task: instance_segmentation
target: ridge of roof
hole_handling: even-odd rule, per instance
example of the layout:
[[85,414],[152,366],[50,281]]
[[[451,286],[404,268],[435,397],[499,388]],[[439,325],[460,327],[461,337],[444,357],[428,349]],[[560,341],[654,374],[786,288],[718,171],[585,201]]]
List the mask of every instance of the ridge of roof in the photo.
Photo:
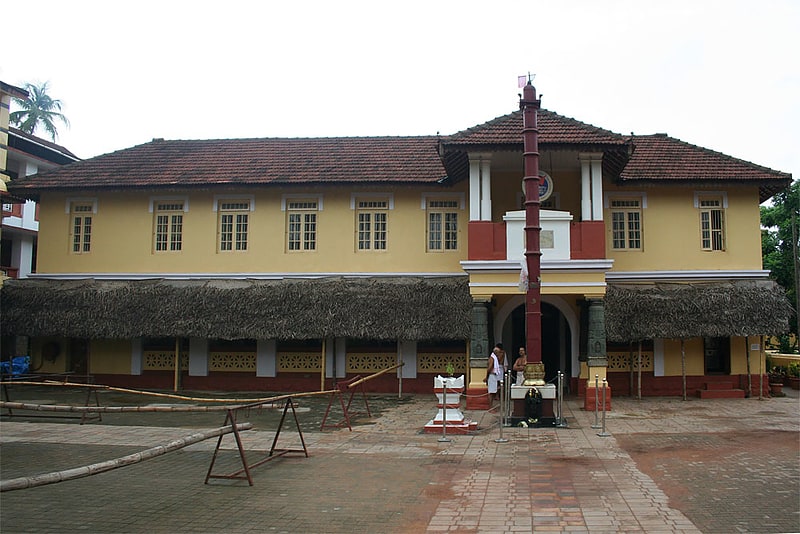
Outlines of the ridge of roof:
[[[538,114],[539,144],[594,144],[625,145],[628,141],[628,137],[554,112],[546,109],[539,109]],[[448,145],[470,145],[505,144],[522,145],[522,139],[521,135],[523,119],[521,109],[461,131],[443,138],[443,142]]]

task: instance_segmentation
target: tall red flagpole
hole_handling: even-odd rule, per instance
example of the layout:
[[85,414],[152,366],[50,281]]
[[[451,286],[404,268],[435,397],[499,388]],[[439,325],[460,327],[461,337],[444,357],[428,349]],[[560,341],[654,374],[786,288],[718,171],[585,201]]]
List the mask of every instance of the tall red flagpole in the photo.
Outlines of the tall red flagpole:
[[537,115],[541,103],[537,98],[535,89],[529,80],[523,89],[523,94],[520,104],[523,114],[523,132],[524,150],[523,148],[525,206],[526,220],[524,229],[526,241],[525,257],[528,274],[528,284],[525,304],[526,348],[530,364],[542,362],[541,299],[541,288],[540,209],[539,188],[540,184],[539,169],[538,134]]

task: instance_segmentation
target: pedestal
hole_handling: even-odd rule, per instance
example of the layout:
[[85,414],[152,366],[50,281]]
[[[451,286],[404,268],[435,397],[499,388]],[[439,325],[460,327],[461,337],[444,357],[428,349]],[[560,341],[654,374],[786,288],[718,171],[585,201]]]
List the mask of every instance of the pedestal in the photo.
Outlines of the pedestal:
[[424,432],[431,433],[465,434],[477,429],[477,422],[473,422],[466,419],[460,409],[461,396],[464,389],[464,377],[446,377],[436,376],[434,380],[434,392],[437,398],[437,404],[438,410],[434,418],[425,425]]
[[[595,411],[595,397],[597,392],[597,411],[603,411],[603,388],[601,387],[596,388],[592,385],[591,387],[587,387],[584,399],[584,409],[588,411]],[[611,388],[607,386],[606,388],[605,411],[611,411]]]
[[511,386],[511,390],[510,394],[511,398],[512,406],[511,414],[512,424],[528,419],[526,412],[525,401],[525,397],[532,388],[538,391],[542,398],[541,411],[538,426],[552,426],[555,420],[554,411],[554,404],[556,397],[556,387],[553,383],[537,386]]

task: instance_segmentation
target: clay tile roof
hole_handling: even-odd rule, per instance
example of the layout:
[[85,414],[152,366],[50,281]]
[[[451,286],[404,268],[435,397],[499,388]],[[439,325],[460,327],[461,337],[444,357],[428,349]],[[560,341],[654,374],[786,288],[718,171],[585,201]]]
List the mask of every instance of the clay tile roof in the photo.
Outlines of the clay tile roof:
[[446,177],[446,171],[438,153],[438,138],[434,136],[414,137],[275,138],[207,140],[158,140],[100,156],[12,182],[10,188],[22,195],[45,190],[124,188],[184,187],[218,185],[249,185],[320,183],[434,183]]
[[14,137],[20,138],[36,145],[39,145],[50,152],[63,155],[67,159],[73,161],[80,159],[64,146],[55,143],[28,133],[14,127],[9,127],[9,147],[14,147]]
[[791,181],[791,174],[761,166],[670,137],[665,134],[632,136],[633,152],[619,178],[624,182],[643,181],[682,182],[724,182],[760,183],[762,201],[787,186]]
[[0,91],[8,94],[15,98],[23,99],[28,97],[29,95],[26,89],[15,86],[2,81],[0,81]]
[[[623,145],[627,144],[627,138],[619,134],[572,119],[541,108],[538,113],[539,145]],[[522,146],[523,115],[521,109],[512,113],[494,119],[485,123],[462,131],[452,135],[443,140],[445,145],[496,145],[509,144]]]

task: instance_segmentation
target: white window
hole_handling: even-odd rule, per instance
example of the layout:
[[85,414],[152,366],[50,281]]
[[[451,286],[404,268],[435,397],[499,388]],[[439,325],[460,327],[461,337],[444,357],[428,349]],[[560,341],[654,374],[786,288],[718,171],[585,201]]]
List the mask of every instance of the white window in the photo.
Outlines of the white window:
[[71,225],[70,230],[71,252],[75,254],[85,254],[91,252],[91,241],[94,206],[92,202],[75,201],[70,203],[70,211]]
[[287,218],[287,251],[311,251],[316,250],[317,239],[318,209],[318,201],[313,199],[289,199],[286,204]]
[[182,238],[183,216],[185,208],[185,203],[181,200],[156,200],[154,203],[154,250],[157,252],[177,252],[182,250]]
[[702,249],[708,251],[725,251],[725,221],[724,202],[722,197],[714,196],[699,196],[697,201],[700,217],[701,245]]
[[252,205],[248,199],[234,199],[228,200],[218,200],[218,224],[219,252],[236,251],[246,251],[248,246],[249,213]]
[[357,250],[363,251],[368,250],[386,250],[387,246],[388,217],[389,201],[385,199],[361,199],[356,201],[356,236]]
[[427,216],[427,250],[433,252],[457,250],[459,227],[458,223],[460,202],[456,199],[440,198],[427,198],[426,208]]
[[612,248],[618,250],[642,250],[642,203],[640,198],[612,198],[610,201],[610,208],[612,224]]

